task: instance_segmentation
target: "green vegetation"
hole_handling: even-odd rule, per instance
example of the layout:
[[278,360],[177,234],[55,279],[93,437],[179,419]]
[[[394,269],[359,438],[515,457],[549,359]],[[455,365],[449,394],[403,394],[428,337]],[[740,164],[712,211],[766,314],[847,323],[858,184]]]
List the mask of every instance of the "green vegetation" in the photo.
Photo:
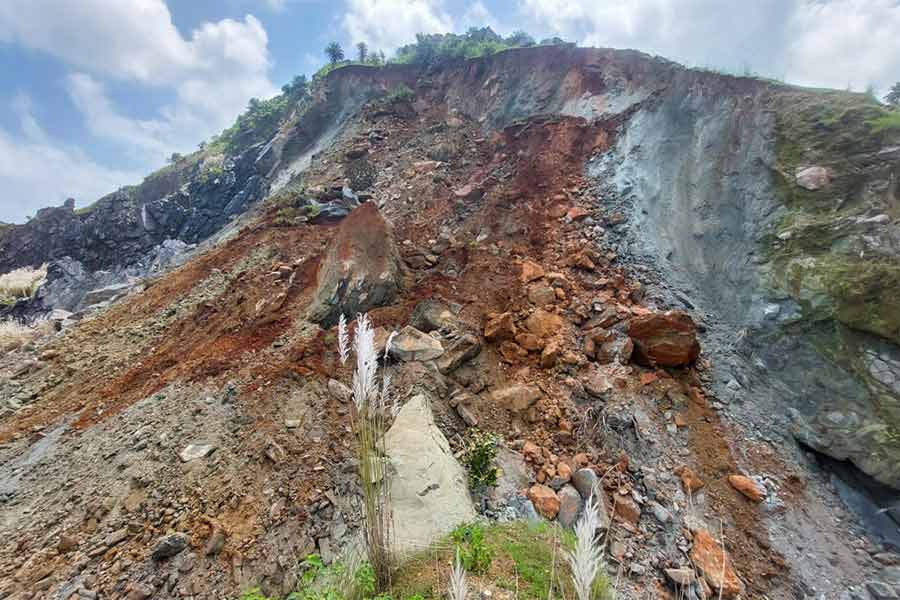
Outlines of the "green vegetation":
[[873,133],[881,133],[900,132],[900,110],[888,111],[876,118],[869,121],[868,124],[871,126]]
[[405,84],[401,84],[393,89],[386,99],[389,103],[398,102],[405,102],[411,100],[415,95],[412,89]]
[[328,57],[329,61],[332,65],[336,65],[344,59],[344,53],[342,48],[339,43],[335,42],[331,42],[325,49],[325,53]]
[[459,525],[451,534],[451,539],[456,545],[460,561],[467,572],[478,574],[483,574],[487,572],[493,559],[493,550],[487,547],[484,540],[484,530],[479,523]]
[[885,102],[890,105],[894,107],[900,107],[900,80],[891,87],[888,93],[885,97]]
[[497,484],[499,470],[495,463],[498,450],[499,439],[492,433],[475,430],[469,437],[466,448],[462,457],[462,462],[468,471],[470,487],[474,490],[484,490]]
[[[498,35],[490,27],[480,28],[471,28],[464,35],[451,34],[417,34],[415,43],[399,48],[392,62],[403,64],[414,64],[432,67],[456,61],[490,55],[513,48],[532,46],[536,45],[534,39],[526,33],[519,31],[505,38]],[[541,44],[553,44],[562,42],[561,39],[546,40]]]
[[[529,523],[519,521],[513,523],[484,525],[483,530],[483,546],[494,557],[484,574],[469,573],[470,588],[498,588],[514,593],[522,600],[546,600],[550,598],[573,598],[574,594],[570,573],[565,561],[564,550],[574,548],[574,534],[563,531],[547,522]],[[436,549],[416,556],[407,561],[394,575],[392,594],[394,598],[409,598],[416,595],[422,598],[440,598],[445,596],[450,569],[457,545],[451,544],[436,544]],[[594,599],[600,600],[612,597],[610,583],[605,573],[601,573],[594,584]]]

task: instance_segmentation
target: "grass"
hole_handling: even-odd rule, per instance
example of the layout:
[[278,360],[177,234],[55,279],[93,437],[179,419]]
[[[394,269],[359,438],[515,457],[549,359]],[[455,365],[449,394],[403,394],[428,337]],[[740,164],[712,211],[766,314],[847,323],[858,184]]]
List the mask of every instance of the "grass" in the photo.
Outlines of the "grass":
[[[546,522],[532,523],[518,521],[514,523],[483,525],[483,543],[486,551],[492,553],[493,559],[484,574],[468,573],[469,588],[474,590],[496,588],[515,593],[519,599],[544,600],[551,598],[573,598],[575,593],[565,560],[564,551],[575,547],[575,536],[570,532],[565,532]],[[409,560],[393,575],[392,598],[407,598],[418,595],[425,599],[443,597],[446,591],[456,547],[449,538],[435,545],[433,550],[425,552]],[[605,574],[601,572],[595,584],[594,599],[611,598],[611,586]]]
[[40,332],[38,328],[26,326],[13,321],[2,321],[0,324],[0,353],[10,352],[18,349],[26,345],[37,337]]
[[0,304],[9,304],[13,303],[17,300],[31,297],[37,289],[45,280],[48,266],[44,265],[39,268],[23,267],[2,275],[0,275]]
[[873,133],[892,132],[900,132],[900,110],[896,110],[888,112],[867,122],[872,128]]

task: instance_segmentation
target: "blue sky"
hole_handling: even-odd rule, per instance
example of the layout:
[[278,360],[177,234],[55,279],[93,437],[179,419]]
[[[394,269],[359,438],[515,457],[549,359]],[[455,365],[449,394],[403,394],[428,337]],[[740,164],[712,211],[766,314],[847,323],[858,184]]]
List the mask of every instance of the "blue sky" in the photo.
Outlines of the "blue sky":
[[71,195],[81,207],[124,184],[137,183],[173,152],[188,152],[232,122],[251,97],[269,97],[296,74],[314,72],[325,60],[321,49],[333,39],[349,48],[358,40],[389,53],[421,32],[465,31],[468,27],[489,25],[503,35],[522,28],[539,38],[557,35],[584,45],[636,48],[692,65],[754,72],[806,85],[861,89],[871,85],[884,92],[900,75],[900,0],[566,0],[1,0],[0,17],[0,221],[21,222],[42,206],[57,205]]

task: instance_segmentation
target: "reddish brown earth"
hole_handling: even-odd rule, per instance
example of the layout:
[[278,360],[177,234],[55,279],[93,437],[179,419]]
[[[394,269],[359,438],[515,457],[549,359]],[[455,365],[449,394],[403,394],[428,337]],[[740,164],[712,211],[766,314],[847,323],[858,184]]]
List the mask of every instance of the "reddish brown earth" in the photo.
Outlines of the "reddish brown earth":
[[[324,156],[317,156],[304,176],[307,187],[342,184],[345,151],[363,144],[378,178],[372,201],[357,209],[345,222],[360,222],[364,234],[379,230],[364,224],[385,218],[404,263],[397,299],[370,312],[375,325],[401,330],[420,301],[434,299],[454,307],[462,328],[481,336],[488,319],[507,312],[517,331],[534,336],[487,341],[468,369],[481,378],[485,392],[476,391],[470,408],[481,428],[499,433],[511,447],[533,449],[527,458],[537,482],[587,465],[596,470],[617,519],[610,534],[610,559],[622,572],[638,561],[662,567],[678,557],[674,539],[697,539],[686,526],[655,547],[653,516],[632,498],[640,468],[652,465],[661,478],[656,497],[682,503],[678,479],[667,476],[676,465],[687,465],[703,483],[703,511],[712,537],[723,536],[729,562],[728,591],[744,585],[750,598],[784,597],[793,585],[791,568],[771,545],[764,512],[727,482],[748,461],[777,479],[786,512],[804,500],[803,478],[765,448],[741,446],[739,434],[723,423],[705,400],[701,375],[706,366],[691,343],[665,346],[643,367],[629,363],[598,366],[583,353],[600,304],[616,321],[645,323],[661,317],[635,300],[638,284],[628,278],[613,252],[588,250],[584,221],[609,222],[602,198],[591,197],[582,172],[586,159],[611,145],[616,123],[593,125],[575,117],[532,119],[484,136],[477,124],[456,116],[452,126],[440,107],[388,110],[376,106],[365,109],[354,127],[376,126],[390,133],[385,141],[370,141],[350,126]],[[23,514],[19,523],[7,524],[0,557],[4,592],[55,588],[74,578],[106,597],[122,597],[138,579],[174,595],[219,598],[258,582],[275,593],[290,588],[292,560],[314,548],[328,518],[352,486],[347,407],[323,390],[329,377],[345,380],[350,376],[337,359],[335,329],[321,329],[303,320],[325,264],[361,255],[386,266],[381,240],[359,235],[332,242],[339,224],[281,226],[274,207],[266,207],[241,233],[40,348],[58,355],[21,379],[38,390],[35,402],[0,424],[0,442],[18,450],[40,442],[64,421],[63,444],[118,427],[157,407],[164,413],[151,422],[187,424],[196,416],[200,433],[218,432],[219,446],[211,462],[181,465],[174,453],[195,437],[179,437],[179,447],[162,446],[158,473],[142,474],[124,505],[112,498],[109,512],[84,508],[96,500],[68,494],[64,476],[48,488],[48,501],[69,503],[71,514],[48,524]],[[631,455],[622,439],[646,434],[640,422],[623,434],[605,429],[607,414],[644,405],[665,470]],[[156,540],[170,529],[189,533],[196,561],[173,579],[146,557]],[[538,403],[519,414],[489,400],[489,392],[515,384],[535,385],[541,392]],[[666,596],[662,575],[656,570],[622,584],[624,597]],[[456,446],[466,428],[436,383],[438,423]],[[129,529],[128,540],[88,557],[76,572],[75,565],[119,516]],[[584,388],[597,367],[611,384],[605,400],[597,401]],[[428,148],[452,141],[460,150],[448,163],[427,163]],[[398,389],[432,379],[412,365],[394,381]],[[446,241],[433,267],[416,267],[415,257],[430,253],[437,240]],[[81,550],[69,554],[55,550],[61,531],[79,541]],[[545,307],[531,304],[535,281],[553,290]],[[225,532],[221,551],[207,555],[205,549],[217,531]],[[296,408],[304,421],[295,434],[284,426]],[[523,263],[541,266],[543,277],[522,277]],[[456,374],[445,385],[475,389]],[[202,405],[194,402],[207,395],[227,399]],[[664,432],[673,412],[677,436]],[[164,501],[146,491],[157,487],[166,491]],[[631,551],[632,559],[614,551],[618,543]],[[439,132],[424,140],[421,131]],[[125,438],[108,438],[112,447]]]

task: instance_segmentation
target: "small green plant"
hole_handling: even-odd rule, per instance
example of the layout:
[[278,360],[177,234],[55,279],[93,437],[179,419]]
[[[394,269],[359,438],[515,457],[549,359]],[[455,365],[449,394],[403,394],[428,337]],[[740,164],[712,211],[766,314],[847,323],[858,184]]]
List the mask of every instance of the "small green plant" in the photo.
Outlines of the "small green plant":
[[451,539],[456,546],[458,557],[466,571],[478,574],[487,572],[493,560],[494,552],[485,542],[485,535],[483,527],[477,523],[460,525],[451,534]]
[[495,463],[499,445],[499,438],[492,433],[475,430],[469,437],[462,461],[468,472],[470,485],[473,490],[483,490],[495,486],[499,475],[499,470]]
[[274,598],[270,598],[264,595],[258,587],[254,587],[246,591],[240,596],[240,600],[277,600]]
[[411,88],[404,84],[401,84],[388,95],[387,99],[388,103],[405,102],[410,100],[416,95]]

